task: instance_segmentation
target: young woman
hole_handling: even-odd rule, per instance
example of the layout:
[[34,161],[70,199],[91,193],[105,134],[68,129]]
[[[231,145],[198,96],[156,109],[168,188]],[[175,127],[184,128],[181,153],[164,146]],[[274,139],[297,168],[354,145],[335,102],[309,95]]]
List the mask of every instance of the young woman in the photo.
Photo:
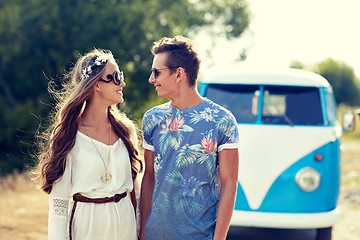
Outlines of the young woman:
[[123,114],[117,109],[116,104],[123,102],[124,77],[110,51],[99,50],[95,49],[79,59],[67,77],[70,81],[61,94],[57,94],[60,98],[53,126],[49,130],[48,139],[40,157],[39,169],[40,177],[43,181],[41,189],[49,194],[49,212],[48,239],[99,240],[137,239],[135,214],[136,204],[133,188],[134,184],[142,168],[142,163],[138,155],[136,130],[134,124]]

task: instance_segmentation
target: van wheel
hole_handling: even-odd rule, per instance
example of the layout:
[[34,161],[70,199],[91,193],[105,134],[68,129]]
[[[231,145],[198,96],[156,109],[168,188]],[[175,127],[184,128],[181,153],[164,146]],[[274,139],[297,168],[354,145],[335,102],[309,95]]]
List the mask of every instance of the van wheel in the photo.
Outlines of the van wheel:
[[331,240],[332,231],[332,227],[328,227],[330,228],[321,228],[317,229],[316,234],[316,240]]

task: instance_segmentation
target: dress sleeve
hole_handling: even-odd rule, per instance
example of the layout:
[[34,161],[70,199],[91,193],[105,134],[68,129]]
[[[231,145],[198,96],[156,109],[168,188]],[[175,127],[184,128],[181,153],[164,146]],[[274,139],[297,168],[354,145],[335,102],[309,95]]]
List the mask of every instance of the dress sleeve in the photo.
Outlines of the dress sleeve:
[[[133,184],[135,192],[136,204],[136,217],[137,227],[137,231],[139,234],[140,228],[140,199],[141,185],[143,174],[143,172],[139,172],[134,180]],[[130,135],[134,145],[138,150],[138,139],[136,131],[135,126],[131,126],[130,129]]]
[[48,231],[48,240],[64,240],[68,239],[67,229],[68,223],[68,214],[70,194],[71,182],[71,160],[68,156],[65,171],[62,177],[53,185],[53,189],[49,195],[49,208]]
[[139,173],[138,174],[134,181],[135,196],[136,200],[136,219],[137,233],[140,233],[140,197],[141,187],[141,183],[143,176],[143,172]]

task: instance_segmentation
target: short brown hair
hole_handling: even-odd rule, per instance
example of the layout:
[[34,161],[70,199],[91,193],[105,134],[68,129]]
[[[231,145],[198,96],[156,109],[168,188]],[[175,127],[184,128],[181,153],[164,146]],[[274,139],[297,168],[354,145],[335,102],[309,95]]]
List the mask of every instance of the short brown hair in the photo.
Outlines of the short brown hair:
[[[200,59],[197,50],[195,49],[195,45],[192,40],[181,36],[177,36],[173,38],[169,38],[165,37],[158,41],[153,44],[152,51],[154,55],[165,52],[168,53],[167,58],[165,65],[168,67],[183,67],[187,73],[189,85],[191,86],[195,86],[200,66]],[[172,73],[176,70],[173,69],[169,69],[173,72]]]

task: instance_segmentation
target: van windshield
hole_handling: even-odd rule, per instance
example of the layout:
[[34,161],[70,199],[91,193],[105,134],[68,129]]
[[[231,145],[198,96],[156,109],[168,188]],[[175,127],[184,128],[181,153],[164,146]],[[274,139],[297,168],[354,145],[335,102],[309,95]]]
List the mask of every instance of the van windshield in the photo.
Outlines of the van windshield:
[[264,89],[262,116],[262,123],[279,124],[302,125],[320,125],[323,123],[323,119],[318,88],[314,87],[299,87],[293,86],[289,87],[277,86],[265,86]]
[[258,111],[260,95],[262,95],[261,103],[262,109],[258,120],[265,124],[305,125],[319,125],[323,124],[323,119],[318,88],[314,87],[282,86],[265,86],[261,88],[257,85],[223,84],[209,84],[206,93],[206,97],[228,109],[233,113],[239,123],[255,123],[258,118]]

